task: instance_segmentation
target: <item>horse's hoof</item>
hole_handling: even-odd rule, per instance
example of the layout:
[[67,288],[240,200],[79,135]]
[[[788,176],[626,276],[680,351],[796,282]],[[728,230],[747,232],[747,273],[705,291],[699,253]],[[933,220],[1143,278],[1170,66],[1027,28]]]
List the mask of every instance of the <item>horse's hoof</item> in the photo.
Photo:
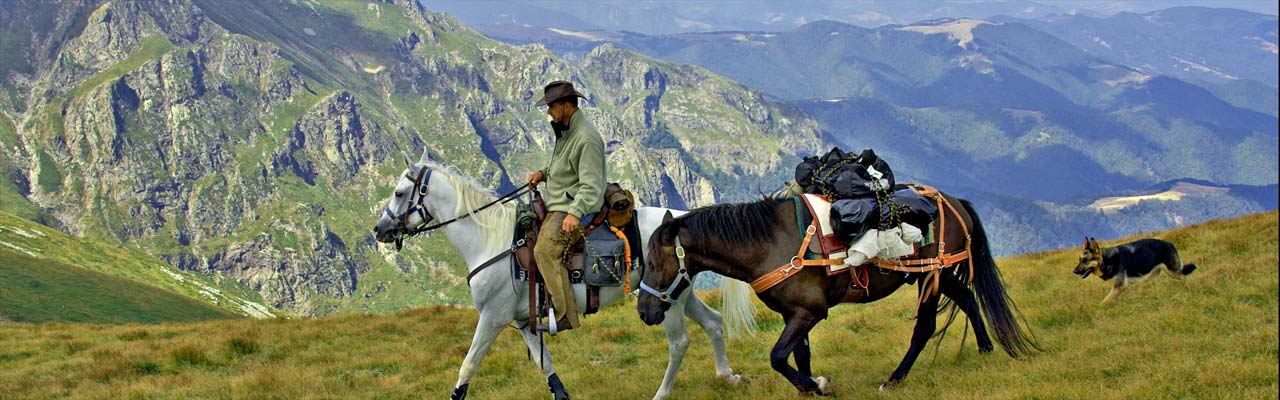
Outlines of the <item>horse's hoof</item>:
[[746,379],[739,374],[733,374],[720,377],[728,384],[732,386],[739,387],[745,386],[747,382]]
[[813,379],[818,386],[818,390],[817,394],[823,396],[827,396],[831,395],[831,386],[830,379],[824,376],[820,376]]
[[469,383],[467,383],[455,388],[454,393],[450,396],[450,400],[465,400],[468,391]]
[[570,396],[569,396],[557,374],[553,374],[548,379],[548,385],[550,390],[553,395],[555,400],[570,400]]
[[891,390],[896,386],[897,382],[898,381],[892,381],[892,380],[884,383],[879,386],[878,390],[883,393]]

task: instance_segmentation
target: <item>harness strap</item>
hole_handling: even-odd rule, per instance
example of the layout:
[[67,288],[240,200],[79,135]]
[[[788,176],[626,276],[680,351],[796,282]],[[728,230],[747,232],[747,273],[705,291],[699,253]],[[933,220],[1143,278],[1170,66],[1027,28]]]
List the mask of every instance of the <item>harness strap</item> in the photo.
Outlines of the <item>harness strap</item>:
[[[920,282],[920,291],[916,309],[911,318],[915,319],[919,312],[919,308],[926,300],[940,291],[941,269],[952,266],[962,261],[969,260],[971,253],[971,239],[970,232],[963,218],[955,206],[935,189],[930,187],[925,187],[916,190],[922,195],[933,197],[941,214],[943,209],[949,209],[951,214],[955,216],[965,236],[965,247],[963,251],[950,254],[942,254],[946,249],[945,245],[946,231],[946,217],[940,214],[938,235],[939,240],[936,254],[941,254],[930,258],[902,260],[888,260],[872,259],[873,263],[880,268],[909,273],[927,273]],[[965,285],[972,284],[974,264],[969,261],[968,265],[969,271]]]
[[806,233],[796,256],[789,261],[770,272],[754,280],[750,285],[756,293],[760,293],[773,287],[803,270],[803,267],[810,266],[828,266],[843,263],[843,259],[828,259],[808,260],[804,259],[804,255],[812,238],[817,230],[816,221],[806,229]]
[[[956,253],[944,254],[929,258],[901,260],[890,260],[872,259],[873,263],[880,268],[909,273],[922,273],[936,271],[969,259],[971,254],[970,232],[958,210],[935,189],[927,187],[920,194],[925,195],[932,195],[940,211],[944,209],[950,210],[951,214],[955,216],[965,234],[965,250]],[[937,254],[945,252],[946,217],[942,216],[939,220],[939,227],[938,236],[939,240]],[[969,262],[969,272],[966,284],[971,284],[973,277],[973,265]]]
[[466,281],[470,287],[470,282],[475,275],[492,265],[501,259],[512,255],[516,249],[525,245],[526,245],[526,240],[522,238],[511,247],[486,261],[476,268],[468,273]]

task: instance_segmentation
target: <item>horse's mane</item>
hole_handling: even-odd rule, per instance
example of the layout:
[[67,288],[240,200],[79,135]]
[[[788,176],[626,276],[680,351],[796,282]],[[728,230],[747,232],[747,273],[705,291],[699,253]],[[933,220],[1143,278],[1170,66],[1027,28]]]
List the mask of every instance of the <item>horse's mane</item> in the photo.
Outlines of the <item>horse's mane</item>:
[[493,251],[508,247],[514,229],[516,210],[510,203],[495,205],[477,213],[473,211],[497,198],[497,194],[490,190],[484,189],[476,182],[470,178],[466,177],[455,167],[445,166],[428,161],[425,165],[438,172],[449,181],[458,197],[457,206],[454,213],[458,217],[465,213],[471,213],[470,217],[482,228],[486,250]]
[[662,230],[684,227],[695,241],[702,242],[709,239],[716,239],[730,246],[750,246],[772,241],[779,219],[777,209],[780,204],[791,200],[785,197],[767,196],[760,200],[744,203],[714,205],[697,208],[670,222],[661,226]]

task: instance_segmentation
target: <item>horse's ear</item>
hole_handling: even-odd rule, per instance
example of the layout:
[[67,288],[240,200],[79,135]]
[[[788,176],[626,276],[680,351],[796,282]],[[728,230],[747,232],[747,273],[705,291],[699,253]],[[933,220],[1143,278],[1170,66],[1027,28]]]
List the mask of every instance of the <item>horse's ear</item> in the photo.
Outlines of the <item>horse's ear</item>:
[[428,151],[425,147],[420,158],[420,163],[425,163],[429,161]]
[[402,150],[401,149],[402,159],[405,164],[406,168],[411,168],[413,164],[408,154]]
[[666,223],[673,220],[674,219],[673,215],[670,210],[666,210],[664,215],[662,219],[662,223]]

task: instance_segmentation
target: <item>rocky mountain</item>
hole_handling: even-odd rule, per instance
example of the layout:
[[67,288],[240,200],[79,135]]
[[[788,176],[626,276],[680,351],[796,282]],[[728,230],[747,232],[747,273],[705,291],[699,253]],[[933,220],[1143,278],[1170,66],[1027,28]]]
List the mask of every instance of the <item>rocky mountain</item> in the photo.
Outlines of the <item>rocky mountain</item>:
[[759,94],[704,69],[659,61],[615,46],[600,46],[571,64],[541,46],[512,46],[489,39],[444,14],[432,13],[413,1],[348,2],[312,1],[159,0],[153,1],[15,2],[0,20],[4,96],[0,98],[1,208],[85,238],[136,246],[183,270],[244,285],[273,307],[302,315],[395,310],[411,304],[466,301],[461,264],[439,237],[420,240],[400,254],[377,246],[368,232],[399,171],[398,154],[426,151],[486,185],[500,190],[546,163],[553,142],[544,117],[531,105],[545,82],[571,78],[589,97],[586,111],[607,140],[612,177],[632,188],[645,203],[690,207],[748,195],[783,180],[776,171],[821,147],[817,122],[791,106],[768,102]]
[[871,147],[897,153],[900,161],[922,170],[917,177],[978,187],[990,182],[1006,182],[1012,194],[1037,200],[1060,201],[1078,196],[1139,187],[1170,179],[1193,178],[1221,183],[1263,185],[1276,183],[1276,117],[1232,105],[1203,88],[1172,77],[1148,74],[1089,54],[1053,36],[1018,23],[962,19],[869,29],[833,22],[812,23],[785,33],[718,33],[628,37],[620,44],[663,59],[699,64],[780,98],[793,99],[821,122],[833,142],[856,148]]
[[[826,143],[850,149],[873,148],[890,162],[902,179],[934,184],[975,200],[984,213],[996,215],[997,253],[1012,254],[1074,244],[1076,232],[1117,236],[1273,208],[1276,177],[1277,126],[1274,89],[1244,79],[1227,87],[1142,68],[1079,47],[1067,36],[1049,34],[1013,18],[944,19],[870,29],[826,20],[779,32],[740,31],[660,35],[508,25],[497,33],[509,42],[540,43],[570,56],[603,43],[612,43],[666,60],[704,66],[796,106],[820,121]],[[1188,178],[1223,188],[1234,185],[1256,189],[1201,192],[1169,201],[1153,200],[1104,216],[1087,205],[1100,198],[1163,192],[1155,186]],[[1233,39],[1234,32],[1207,15],[1201,42]],[[1144,40],[1154,52],[1179,52],[1176,40]],[[1235,57],[1220,62],[1238,64],[1249,62]],[[1186,13],[1182,8],[1150,14]],[[1262,199],[1247,194],[1257,191],[1266,194]],[[1209,10],[1233,15],[1250,13]]]

